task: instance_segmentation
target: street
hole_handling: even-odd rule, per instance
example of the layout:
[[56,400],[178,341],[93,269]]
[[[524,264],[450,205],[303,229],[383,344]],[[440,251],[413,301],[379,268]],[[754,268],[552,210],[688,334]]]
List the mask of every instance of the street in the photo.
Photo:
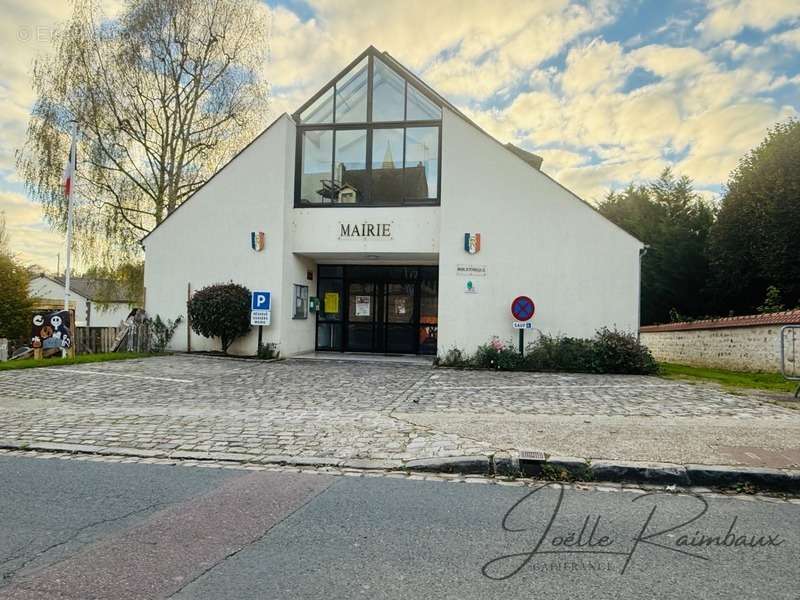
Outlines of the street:
[[744,495],[649,493],[633,486],[542,483],[522,480],[499,483],[482,477],[426,476],[268,467],[206,468],[176,464],[127,464],[123,461],[54,454],[49,458],[0,453],[0,599],[189,598],[329,599],[334,598],[547,598],[560,599],[719,598],[797,600],[800,575],[800,505],[796,501]]

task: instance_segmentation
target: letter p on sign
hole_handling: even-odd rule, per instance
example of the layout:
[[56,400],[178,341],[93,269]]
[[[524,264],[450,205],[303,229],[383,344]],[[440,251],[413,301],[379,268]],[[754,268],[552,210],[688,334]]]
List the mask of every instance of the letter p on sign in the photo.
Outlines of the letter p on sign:
[[251,294],[251,310],[271,310],[271,292],[267,291],[253,291]]

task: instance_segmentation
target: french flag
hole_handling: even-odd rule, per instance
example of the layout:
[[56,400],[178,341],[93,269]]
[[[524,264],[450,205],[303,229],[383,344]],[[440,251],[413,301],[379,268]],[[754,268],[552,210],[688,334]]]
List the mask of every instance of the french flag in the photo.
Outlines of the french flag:
[[65,196],[69,198],[73,189],[77,163],[77,130],[75,129],[72,134],[69,157],[63,173],[62,180],[63,183]]

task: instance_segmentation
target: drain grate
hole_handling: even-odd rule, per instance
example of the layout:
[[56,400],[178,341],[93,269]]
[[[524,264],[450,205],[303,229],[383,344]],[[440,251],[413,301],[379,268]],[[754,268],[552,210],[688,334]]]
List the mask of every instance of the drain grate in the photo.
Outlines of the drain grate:
[[539,450],[520,450],[519,455],[519,460],[524,461],[546,461],[546,456],[544,452]]

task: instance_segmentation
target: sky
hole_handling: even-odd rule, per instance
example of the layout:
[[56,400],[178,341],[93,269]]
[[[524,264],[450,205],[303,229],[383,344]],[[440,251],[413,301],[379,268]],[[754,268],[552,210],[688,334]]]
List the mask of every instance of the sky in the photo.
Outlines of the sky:
[[[587,0],[575,3],[564,0],[271,0],[264,4],[270,23],[269,55],[263,71],[272,88],[272,118],[285,111],[291,113],[370,44],[394,56],[501,142],[513,142],[544,157],[544,170],[591,203],[599,201],[610,190],[656,178],[666,165],[693,179],[698,192],[716,202],[739,158],[762,141],[768,127],[800,113],[800,0]],[[43,221],[40,206],[28,198],[14,165],[14,152],[22,144],[32,103],[31,72],[33,58],[49,51],[53,29],[70,13],[68,0],[0,0],[3,17],[0,27],[0,211],[4,212],[13,249],[22,261],[55,271],[59,253],[63,269],[64,240]],[[123,0],[105,0],[112,14]]]

